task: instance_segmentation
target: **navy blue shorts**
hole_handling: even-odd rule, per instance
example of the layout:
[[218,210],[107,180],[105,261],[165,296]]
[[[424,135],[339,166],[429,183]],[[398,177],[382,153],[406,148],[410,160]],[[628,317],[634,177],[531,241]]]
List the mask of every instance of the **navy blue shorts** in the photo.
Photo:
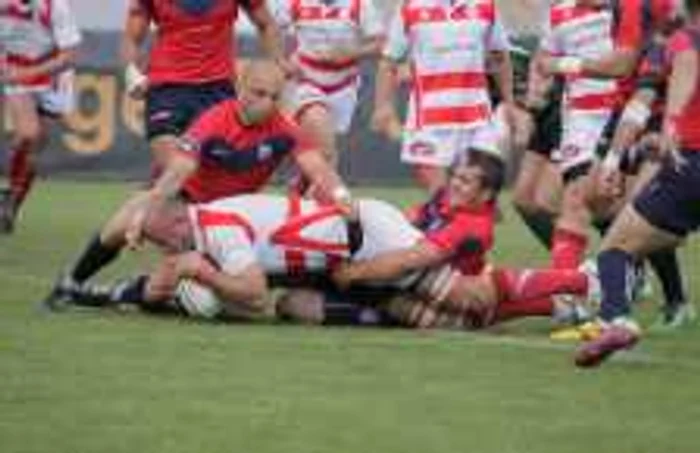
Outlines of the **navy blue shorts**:
[[653,178],[636,198],[633,203],[635,210],[650,223],[660,229],[679,236],[684,236],[700,227],[700,151],[682,151],[683,156],[688,162],[678,171],[670,162],[665,162],[657,175]]
[[185,131],[200,114],[221,101],[235,97],[235,92],[231,81],[226,80],[200,84],[167,84],[154,86],[148,89],[146,100],[146,135],[149,140],[164,135],[179,135]]

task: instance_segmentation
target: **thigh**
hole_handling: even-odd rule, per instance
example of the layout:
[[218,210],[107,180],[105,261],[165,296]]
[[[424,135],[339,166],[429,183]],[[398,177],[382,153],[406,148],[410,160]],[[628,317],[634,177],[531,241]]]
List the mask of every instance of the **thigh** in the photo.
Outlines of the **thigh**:
[[671,247],[677,245],[680,241],[680,237],[674,234],[656,227],[652,224],[641,214],[636,210],[633,204],[627,204],[616,218],[613,224],[603,240],[601,246],[601,250],[620,249],[638,257],[643,256],[656,250]]
[[18,93],[5,96],[5,102],[9,112],[12,131],[19,136],[38,136],[41,130],[41,124],[39,115],[37,98],[35,93]]

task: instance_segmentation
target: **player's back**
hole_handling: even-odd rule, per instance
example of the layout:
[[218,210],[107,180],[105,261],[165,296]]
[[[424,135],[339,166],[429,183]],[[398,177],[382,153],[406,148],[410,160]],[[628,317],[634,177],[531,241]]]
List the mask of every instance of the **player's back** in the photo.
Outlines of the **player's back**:
[[246,251],[269,274],[283,274],[326,271],[344,259],[367,259],[387,251],[410,247],[423,237],[422,233],[411,225],[399,210],[390,204],[379,200],[365,199],[358,201],[359,217],[362,239],[358,244],[351,244],[348,222],[337,207],[322,205],[315,201],[292,196],[261,194],[252,194],[223,199],[193,207],[191,213],[195,231],[195,238],[199,249],[210,254],[218,261],[223,261],[235,251]]

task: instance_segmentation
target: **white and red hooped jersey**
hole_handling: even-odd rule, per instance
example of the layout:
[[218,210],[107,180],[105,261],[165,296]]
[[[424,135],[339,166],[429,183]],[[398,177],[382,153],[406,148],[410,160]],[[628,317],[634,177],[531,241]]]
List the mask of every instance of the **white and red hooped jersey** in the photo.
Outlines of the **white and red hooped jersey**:
[[358,62],[355,58],[337,62],[326,62],[318,56],[337,50],[354,51],[360,47],[364,38],[382,36],[383,29],[379,14],[371,0],[286,0],[281,2],[276,14],[277,20],[281,26],[290,30],[295,42],[294,56],[301,70],[302,81],[310,83],[331,93],[355,83],[359,74]]
[[[197,250],[211,256],[224,271],[236,273],[253,264],[258,264],[267,274],[302,274],[306,272],[323,272],[331,269],[341,261],[350,257],[350,248],[347,223],[335,206],[320,205],[317,201],[284,196],[262,194],[253,194],[222,199],[209,203],[190,207],[190,217],[194,228]],[[362,245],[352,257],[359,259],[366,259],[386,251],[409,247],[423,238],[423,234],[409,223],[398,209],[388,203],[376,200],[364,199],[359,201],[359,213],[363,236]]]
[[407,58],[411,67],[412,79],[411,97],[406,125],[409,130],[440,127],[451,128],[472,128],[485,123],[491,117],[491,106],[486,79],[486,56],[490,50],[507,50],[508,40],[504,30],[497,18],[494,0],[406,0],[395,16],[384,52],[385,56],[397,61]]
[[[578,6],[576,0],[564,0],[556,3],[550,9],[549,27],[543,40],[543,49],[552,54],[572,56],[596,60],[614,50],[614,16],[612,8],[594,8]],[[615,107],[619,99],[619,88],[618,81],[613,79],[582,77],[571,77],[566,80],[565,103],[567,109],[584,111],[607,110]]]
[[[81,35],[67,0],[35,0],[30,2],[23,0],[4,0],[0,5],[0,52],[9,65],[22,66],[29,66],[39,64],[54,56],[60,50],[77,46],[81,40]],[[48,75],[40,75],[20,82],[23,87],[35,87],[39,89],[49,88],[52,84],[52,77]]]

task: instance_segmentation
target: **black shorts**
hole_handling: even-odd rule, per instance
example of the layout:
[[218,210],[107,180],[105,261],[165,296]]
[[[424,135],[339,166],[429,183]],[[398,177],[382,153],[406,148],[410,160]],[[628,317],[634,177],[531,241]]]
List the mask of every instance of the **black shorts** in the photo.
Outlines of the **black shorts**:
[[235,92],[231,81],[226,80],[200,84],[167,84],[150,87],[146,97],[146,135],[149,140],[165,135],[179,135],[184,132],[195,119],[203,112],[221,101],[235,97]]
[[687,163],[677,170],[673,164],[667,161],[663,165],[659,172],[636,197],[633,203],[635,210],[650,223],[660,229],[680,236],[684,236],[700,227],[700,151],[691,151],[685,150],[681,152]]
[[534,114],[534,130],[527,149],[550,159],[551,152],[558,148],[561,140],[562,131],[561,118],[561,102],[558,100],[552,100],[545,107]]

